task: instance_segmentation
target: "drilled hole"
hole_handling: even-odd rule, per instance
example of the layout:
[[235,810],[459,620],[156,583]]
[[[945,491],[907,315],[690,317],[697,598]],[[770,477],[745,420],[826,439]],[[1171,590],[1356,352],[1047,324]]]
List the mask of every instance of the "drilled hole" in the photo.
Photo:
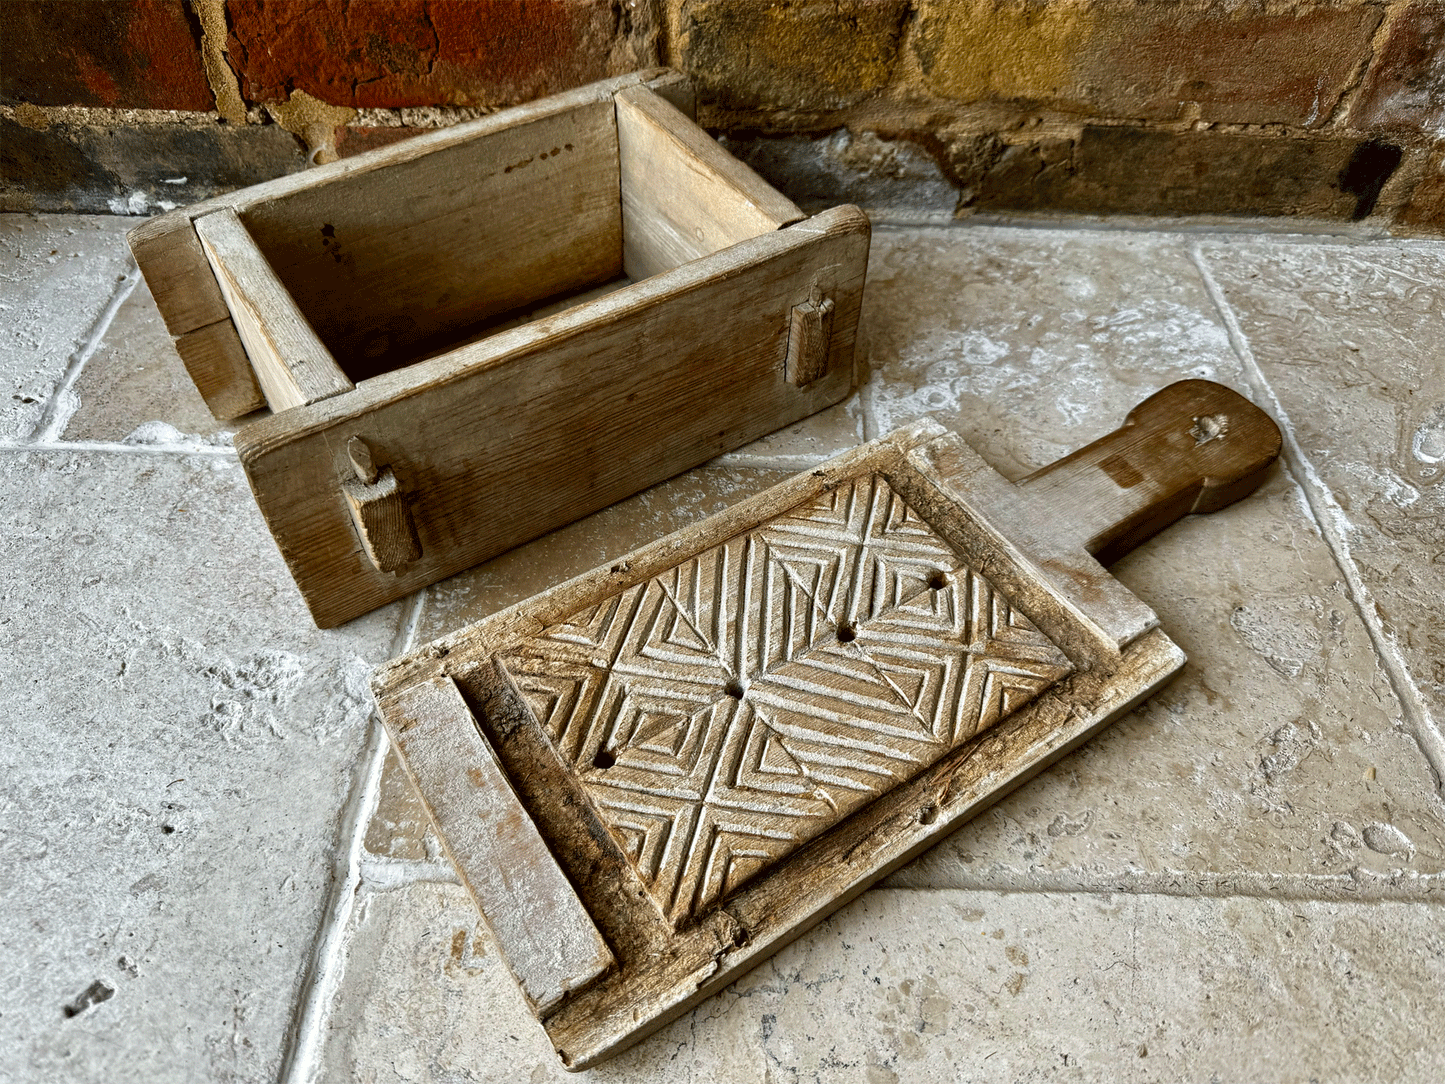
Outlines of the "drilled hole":
[[594,756],[593,761],[594,767],[605,770],[613,766],[616,762],[615,756],[604,748],[600,748]]
[[931,590],[937,591],[943,589],[947,584],[947,579],[945,575],[942,571],[935,570],[928,576],[927,585]]
[[746,690],[739,679],[731,679],[724,685],[724,691],[727,696],[736,699],[742,699]]
[[837,638],[839,642],[846,643],[853,642],[856,638],[856,629],[850,624],[840,624],[837,630]]

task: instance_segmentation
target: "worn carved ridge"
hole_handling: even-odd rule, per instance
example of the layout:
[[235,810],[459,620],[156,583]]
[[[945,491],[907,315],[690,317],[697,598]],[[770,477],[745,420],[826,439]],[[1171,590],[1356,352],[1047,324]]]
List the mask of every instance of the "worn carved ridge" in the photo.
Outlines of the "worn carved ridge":
[[947,543],[877,474],[842,483],[829,492],[575,614],[507,650],[500,658],[563,760],[572,765],[614,840],[635,868],[660,913],[675,925],[704,913],[740,886],[846,816],[905,781],[1071,672],[1071,663],[986,578],[965,566]]

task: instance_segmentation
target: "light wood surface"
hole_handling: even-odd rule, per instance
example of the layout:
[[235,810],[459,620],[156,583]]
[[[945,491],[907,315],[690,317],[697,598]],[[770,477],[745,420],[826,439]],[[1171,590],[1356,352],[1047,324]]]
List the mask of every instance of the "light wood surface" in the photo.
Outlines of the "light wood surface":
[[621,273],[621,223],[614,110],[611,101],[549,100],[533,109],[510,111],[510,122],[481,136],[391,164],[386,170],[338,176],[329,182],[250,204],[242,218],[294,300],[355,379],[363,379],[462,341],[474,324],[524,305],[607,281]]
[[[844,398],[853,386],[853,344],[866,264],[869,223],[856,208],[839,208],[457,351],[362,383],[354,393],[262,420],[238,433],[237,444],[257,501],[319,625],[334,625],[604,506]],[[337,482],[352,473],[343,448],[353,435],[362,436],[408,492],[422,557],[395,576],[378,572],[359,544]],[[819,290],[835,300],[827,376],[800,390],[788,383],[783,369],[792,309]]]
[[171,335],[176,337],[230,318],[230,314],[192,225],[195,217],[230,205],[225,197],[184,208],[180,208],[146,220],[128,232],[127,241]]
[[720,250],[740,241],[803,219],[804,215],[797,207],[726,152],[664,98],[643,86],[619,90],[615,99],[621,176],[623,268],[629,279],[638,280]]
[[444,784],[429,789],[431,815],[449,824],[451,832],[444,846],[482,913],[495,943],[534,1011],[545,1015],[571,991],[585,986],[613,964],[611,952],[517,798],[464,698],[450,679],[441,677],[409,687],[388,698],[385,709],[393,721],[392,740],[411,771]]
[[273,412],[305,405],[351,390],[355,387],[311,327],[233,210],[223,209],[196,220],[195,227],[260,386]]
[[[174,339],[231,317],[193,226],[193,220],[226,208],[240,212],[244,220],[250,210],[364,176],[372,175],[465,145],[549,113],[610,101],[619,89],[648,83],[669,97],[686,105],[692,94],[684,76],[662,69],[649,69],[620,76],[450,128],[419,134],[393,145],[253,186],[149,219],[132,230],[127,238],[169,331]],[[238,372],[228,380],[225,365],[204,371],[203,395],[213,410],[228,411],[246,400],[248,378]],[[324,219],[291,223],[308,238],[319,241]],[[237,416],[221,412],[218,417]]]

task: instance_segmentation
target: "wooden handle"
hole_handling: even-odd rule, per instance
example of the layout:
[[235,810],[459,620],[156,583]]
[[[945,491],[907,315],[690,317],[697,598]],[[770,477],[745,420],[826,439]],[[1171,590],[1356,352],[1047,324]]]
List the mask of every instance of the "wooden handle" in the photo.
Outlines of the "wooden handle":
[[1166,387],[1132,409],[1121,428],[1023,479],[1019,484],[1027,493],[1032,514],[1079,539],[1081,545],[1106,566],[1184,515],[1218,510],[1251,493],[1262,481],[1281,450],[1281,434],[1270,417],[1236,392],[1208,380],[1184,380]]

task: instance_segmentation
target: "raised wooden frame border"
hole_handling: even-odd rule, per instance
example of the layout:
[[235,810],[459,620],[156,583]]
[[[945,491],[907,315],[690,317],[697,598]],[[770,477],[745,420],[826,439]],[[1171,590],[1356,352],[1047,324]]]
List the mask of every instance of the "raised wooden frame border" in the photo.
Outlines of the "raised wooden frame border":
[[[1050,539],[1011,539],[969,508],[968,497],[987,499],[987,488],[967,476],[982,461],[957,438],[926,420],[790,480],[713,517],[381,667],[372,681],[385,724],[442,840],[455,840],[494,798],[495,790],[468,797],[433,767],[495,754],[515,791],[513,811],[535,820],[566,878],[611,949],[616,965],[579,983],[549,1007],[533,1005],[567,1069],[585,1069],[657,1029],[728,983],[1140,702],[1181,669],[1184,654],[1156,628],[1148,607],[1124,605],[1122,586],[1100,602],[1091,582],[1113,581],[1082,553],[1069,566],[1053,562]],[[1023,708],[795,851],[693,924],[674,932],[645,901],[625,862],[594,823],[538,723],[492,662],[506,646],[622,589],[633,586],[824,491],[828,486],[869,471],[880,473],[973,566],[1009,583],[1011,602],[1068,654],[1077,671]],[[419,688],[455,686],[475,723],[442,730],[416,705]],[[527,876],[514,876],[514,895],[499,897],[479,891],[468,873],[469,855],[452,855],[482,909],[524,909],[530,904]],[[501,951],[520,978],[535,966],[525,945],[512,943],[494,926]],[[957,470],[950,476],[934,473],[940,461]]]

